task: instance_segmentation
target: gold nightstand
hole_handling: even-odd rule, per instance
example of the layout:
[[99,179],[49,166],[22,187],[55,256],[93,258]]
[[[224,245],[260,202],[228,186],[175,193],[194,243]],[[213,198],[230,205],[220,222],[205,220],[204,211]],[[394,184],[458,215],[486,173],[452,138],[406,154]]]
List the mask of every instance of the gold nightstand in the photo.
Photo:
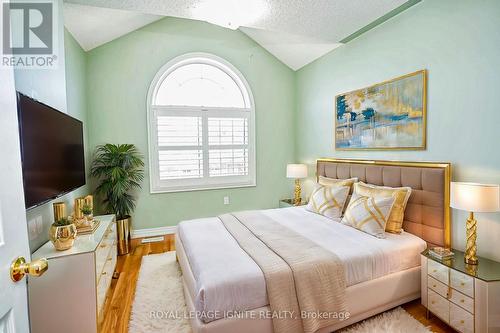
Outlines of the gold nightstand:
[[[279,202],[279,208],[291,207],[295,206],[294,203],[294,199],[281,199]],[[307,204],[308,203],[304,200],[302,200],[301,204],[298,206],[302,206]]]

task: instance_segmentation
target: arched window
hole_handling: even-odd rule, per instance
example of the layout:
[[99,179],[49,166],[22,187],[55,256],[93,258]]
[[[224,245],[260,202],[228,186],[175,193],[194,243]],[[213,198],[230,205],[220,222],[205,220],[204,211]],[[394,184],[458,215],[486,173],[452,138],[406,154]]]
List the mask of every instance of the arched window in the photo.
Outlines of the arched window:
[[232,187],[255,186],[255,179],[254,102],[248,83],[237,69],[223,59],[210,54],[195,53],[183,55],[172,60],[162,67],[153,80],[148,95],[148,115],[151,192],[163,192]]

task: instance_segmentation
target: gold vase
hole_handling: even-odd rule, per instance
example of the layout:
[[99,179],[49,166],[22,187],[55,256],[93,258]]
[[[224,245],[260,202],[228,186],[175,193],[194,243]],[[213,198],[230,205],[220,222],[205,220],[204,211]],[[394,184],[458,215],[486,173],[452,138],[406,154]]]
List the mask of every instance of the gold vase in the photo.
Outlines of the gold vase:
[[124,219],[118,220],[116,221],[117,229],[117,241],[118,255],[124,255],[129,253],[130,249],[130,231],[131,217],[127,215]]
[[84,197],[84,200],[85,204],[89,206],[92,211],[93,214],[93,197],[92,195],[88,195]]
[[64,202],[55,202],[54,204],[53,202],[54,221],[58,221],[61,219],[66,217],[66,206]]
[[83,207],[85,203],[85,198],[76,198],[74,202],[74,218],[78,220],[83,218],[83,214],[81,210]]
[[62,226],[58,226],[52,225],[49,231],[49,237],[54,246],[56,250],[61,251],[69,249],[73,246],[77,233],[77,227],[73,224]]

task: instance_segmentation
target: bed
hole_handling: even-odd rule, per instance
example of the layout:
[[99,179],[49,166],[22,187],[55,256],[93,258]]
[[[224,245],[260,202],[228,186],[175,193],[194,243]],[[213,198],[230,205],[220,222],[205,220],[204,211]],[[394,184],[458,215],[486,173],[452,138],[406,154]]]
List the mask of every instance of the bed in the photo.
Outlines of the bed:
[[[387,234],[386,239],[379,239],[320,215],[309,212],[302,207],[293,207],[260,211],[266,217],[314,242],[323,248],[336,254],[345,268],[345,296],[349,317],[317,332],[330,332],[420,297],[420,253],[428,246],[450,246],[451,238],[449,203],[449,187],[451,167],[449,163],[405,162],[331,159],[318,159],[317,164],[317,176],[339,179],[357,177],[360,181],[371,184],[395,187],[407,186],[413,189],[406,208],[402,234]],[[261,269],[239,245],[217,217],[180,222],[176,236],[176,251],[183,275],[184,292],[188,309],[192,314],[191,323],[194,332],[273,332],[272,319],[258,315],[269,310],[269,303],[264,276]],[[244,310],[245,316],[237,316]]]

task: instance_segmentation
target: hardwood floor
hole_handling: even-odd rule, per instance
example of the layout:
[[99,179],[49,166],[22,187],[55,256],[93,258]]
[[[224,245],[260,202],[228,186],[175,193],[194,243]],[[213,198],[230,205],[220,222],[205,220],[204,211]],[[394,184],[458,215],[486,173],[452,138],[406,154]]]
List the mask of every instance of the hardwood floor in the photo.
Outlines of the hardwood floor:
[[420,303],[420,299],[402,305],[402,308],[406,311],[425,326],[429,326],[433,332],[439,333],[456,332],[452,328],[435,316],[431,315],[429,320],[426,316],[427,312],[425,307]]
[[119,274],[117,279],[113,279],[104,308],[104,318],[101,327],[101,333],[127,333],[132,303],[134,298],[136,283],[141,263],[142,257],[146,255],[171,251],[175,249],[174,235],[166,235],[162,242],[147,243],[142,244],[140,239],[133,239],[131,242],[131,249],[129,255],[118,256],[116,271]]
[[[135,288],[138,275],[141,263],[142,256],[175,250],[175,246],[174,235],[165,235],[163,241],[142,244],[140,239],[134,239],[131,243],[131,250],[128,255],[120,256],[118,258],[116,270],[119,274],[117,279],[113,279],[105,306],[105,312],[104,319],[101,325],[101,333],[127,333],[132,303],[134,298]],[[426,309],[420,304],[420,300],[416,300],[405,304],[402,307],[416,319],[426,326],[430,327],[433,332],[440,333],[453,332],[455,331],[433,315],[429,320],[426,316]]]

